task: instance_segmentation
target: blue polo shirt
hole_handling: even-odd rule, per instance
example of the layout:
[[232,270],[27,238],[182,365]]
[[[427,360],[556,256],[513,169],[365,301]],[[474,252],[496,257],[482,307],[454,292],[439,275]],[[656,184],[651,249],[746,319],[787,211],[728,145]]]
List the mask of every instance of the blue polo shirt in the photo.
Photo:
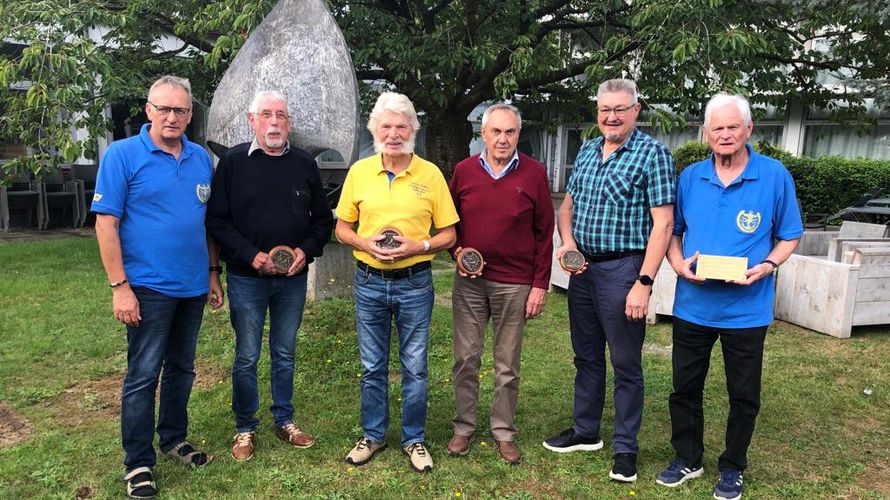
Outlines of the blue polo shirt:
[[[749,160],[741,175],[725,187],[717,176],[712,158],[688,166],[679,177],[676,197],[674,235],[682,235],[684,259],[698,251],[702,254],[747,257],[749,268],[762,262],[773,248],[775,240],[793,240],[801,237],[803,229],[792,177],[781,162],[757,153],[748,144]],[[673,312],[674,316],[699,325],[727,328],[749,328],[765,326],[772,322],[775,287],[773,274],[747,286],[730,284],[717,280],[709,280],[699,286],[682,279],[677,282]]]
[[205,210],[210,191],[212,164],[206,150],[182,137],[183,148],[178,160],[155,145],[149,135],[150,124],[145,124],[137,136],[113,142],[105,153],[99,168],[91,211],[118,217],[124,270],[131,286],[145,287],[171,297],[193,297],[208,293],[208,254],[205,229]]

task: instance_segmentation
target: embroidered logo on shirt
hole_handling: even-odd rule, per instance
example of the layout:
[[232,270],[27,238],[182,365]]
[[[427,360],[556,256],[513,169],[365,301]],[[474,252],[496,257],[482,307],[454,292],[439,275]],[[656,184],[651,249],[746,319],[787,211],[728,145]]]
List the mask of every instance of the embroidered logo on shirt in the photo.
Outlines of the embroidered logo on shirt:
[[211,193],[211,189],[209,184],[198,184],[196,187],[196,194],[199,200],[202,204],[206,204],[209,199]]
[[744,233],[754,233],[759,226],[761,221],[761,216],[760,212],[757,212],[741,210],[737,215],[736,220],[737,227]]
[[425,185],[414,182],[410,182],[410,186],[414,191],[417,197],[421,197],[429,192],[430,188]]
[[103,195],[98,193],[95,193],[93,199],[94,202],[98,202],[102,199]]

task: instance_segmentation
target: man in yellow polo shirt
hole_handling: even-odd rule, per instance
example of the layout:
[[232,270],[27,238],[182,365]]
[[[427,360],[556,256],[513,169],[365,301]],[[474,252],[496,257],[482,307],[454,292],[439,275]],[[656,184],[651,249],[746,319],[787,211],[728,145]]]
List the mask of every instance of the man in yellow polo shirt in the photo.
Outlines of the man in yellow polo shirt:
[[[414,154],[414,142],[419,125],[413,105],[405,95],[382,93],[368,119],[368,128],[374,137],[376,155],[356,162],[347,175],[337,209],[336,235],[339,241],[352,246],[357,262],[354,287],[359,351],[364,368],[361,380],[361,413],[363,434],[346,458],[348,464],[363,465],[386,447],[385,436],[389,420],[388,379],[391,321],[395,319],[399,340],[399,353],[402,369],[402,430],[401,445],[413,470],[420,472],[432,471],[433,464],[425,443],[425,430],[428,390],[427,360],[430,322],[434,297],[430,262],[436,252],[451,247],[456,239],[454,225],[459,219],[444,178],[437,167]],[[435,236],[429,235],[433,226],[438,230]]]

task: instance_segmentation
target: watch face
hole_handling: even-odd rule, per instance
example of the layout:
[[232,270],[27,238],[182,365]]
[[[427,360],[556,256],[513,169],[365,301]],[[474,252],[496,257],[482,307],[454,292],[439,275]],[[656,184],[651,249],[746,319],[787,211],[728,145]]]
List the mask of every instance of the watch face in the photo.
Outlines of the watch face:
[[646,275],[639,275],[638,279],[642,285],[650,286],[654,283],[652,278],[650,276]]

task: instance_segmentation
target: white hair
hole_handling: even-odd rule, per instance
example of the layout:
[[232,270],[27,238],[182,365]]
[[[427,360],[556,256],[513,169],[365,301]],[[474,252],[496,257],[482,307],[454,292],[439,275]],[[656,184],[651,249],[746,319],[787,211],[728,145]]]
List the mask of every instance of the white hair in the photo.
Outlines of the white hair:
[[703,126],[705,129],[709,128],[710,120],[713,110],[731,105],[735,105],[741,114],[743,118],[744,125],[747,126],[753,123],[750,107],[749,103],[746,98],[738,94],[718,93],[711,98],[708,102],[705,109]]
[[486,127],[490,115],[495,111],[501,110],[513,113],[517,121],[519,130],[521,130],[522,124],[522,119],[519,110],[513,105],[505,103],[497,103],[487,108],[484,112],[481,119],[481,127]]
[[283,102],[288,115],[290,115],[288,102],[286,97],[282,92],[271,90],[261,90],[256,92],[253,99],[250,104],[248,111],[251,113],[257,113],[261,102],[266,100],[274,102]]
[[598,89],[597,96],[598,101],[604,93],[624,92],[630,95],[632,100],[631,105],[638,104],[639,96],[635,82],[633,80],[625,79],[611,79],[601,83]]
[[380,94],[369,116],[368,121],[367,128],[371,133],[374,138],[374,147],[376,152],[381,152],[384,146],[377,141],[376,133],[382,119],[386,112],[399,113],[407,117],[411,128],[411,135],[409,141],[404,144],[404,148],[405,152],[410,153],[414,150],[417,133],[420,127],[420,124],[413,104],[406,95],[392,92],[385,92]]
[[164,75],[155,81],[151,86],[148,93],[148,99],[150,100],[154,91],[161,86],[168,86],[182,89],[187,93],[190,105],[191,104],[192,98],[191,86],[188,79],[171,75]]

